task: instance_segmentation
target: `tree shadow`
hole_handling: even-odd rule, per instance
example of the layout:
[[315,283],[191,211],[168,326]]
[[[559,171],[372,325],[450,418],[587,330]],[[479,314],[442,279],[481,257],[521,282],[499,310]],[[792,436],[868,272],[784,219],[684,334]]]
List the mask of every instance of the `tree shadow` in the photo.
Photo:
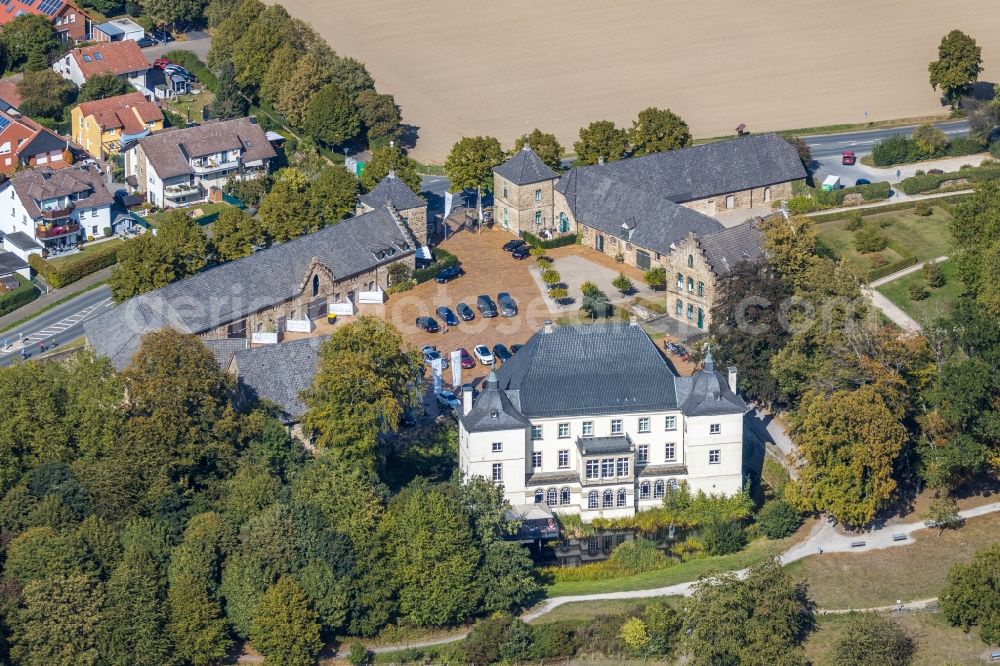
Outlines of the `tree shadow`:
[[994,82],[982,81],[978,81],[971,86],[967,94],[974,99],[982,101],[989,101],[993,99],[996,94]]
[[414,148],[419,138],[419,127],[405,123],[400,125],[400,129],[399,142],[402,147],[409,150]]

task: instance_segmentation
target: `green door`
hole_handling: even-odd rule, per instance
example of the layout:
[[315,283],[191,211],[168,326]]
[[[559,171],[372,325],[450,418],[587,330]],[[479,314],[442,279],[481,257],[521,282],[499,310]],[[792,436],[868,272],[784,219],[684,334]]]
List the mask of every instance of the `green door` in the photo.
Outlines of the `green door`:
[[702,308],[698,308],[697,319],[697,327],[701,330],[704,326],[704,312]]

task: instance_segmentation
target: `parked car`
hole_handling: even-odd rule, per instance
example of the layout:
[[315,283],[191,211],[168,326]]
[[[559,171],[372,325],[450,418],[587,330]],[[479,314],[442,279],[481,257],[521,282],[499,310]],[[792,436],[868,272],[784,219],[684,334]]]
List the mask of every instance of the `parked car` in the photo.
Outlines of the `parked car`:
[[855,183],[856,186],[865,185],[871,184],[871,180],[864,178],[858,178]]
[[932,175],[937,175],[945,173],[942,169],[938,169],[934,168],[936,169],[931,169],[927,171],[927,174]]
[[145,36],[135,41],[140,48],[147,48],[153,46],[157,44],[157,40],[154,39],[148,36]]
[[437,322],[433,317],[425,316],[416,318],[416,326],[426,332],[435,333],[439,331],[439,326]]
[[856,157],[855,152],[848,150],[842,152],[842,165],[846,165],[850,166],[855,165],[856,161]]
[[446,326],[456,326],[459,324],[459,320],[451,309],[445,306],[442,306],[437,308],[436,312]]
[[502,249],[508,252],[512,252],[517,249],[527,244],[523,239],[514,239],[505,243],[502,247]]
[[163,69],[164,72],[169,75],[179,75],[190,81],[197,79],[192,73],[182,66],[175,64],[168,64]]
[[477,307],[481,315],[485,318],[492,318],[497,316],[497,307],[493,300],[488,295],[481,295],[477,297]]
[[516,316],[518,312],[516,303],[509,293],[505,292],[499,292],[497,301],[500,307],[500,312],[503,317],[512,317]]
[[443,390],[435,394],[436,402],[443,407],[453,409],[458,409],[461,405],[461,400],[457,397],[455,393],[449,390]]
[[461,348],[457,350],[460,354],[461,363],[460,361],[462,369],[470,369],[475,367],[476,365],[475,359],[472,356],[465,348]]
[[486,365],[493,365],[495,361],[494,357],[488,346],[480,344],[474,348],[474,354],[481,364]]
[[516,354],[519,350],[523,348],[524,345],[520,344],[515,344],[510,347],[510,350],[512,354]]
[[498,343],[493,346],[492,351],[495,360],[503,363],[510,359],[513,355],[504,344]]
[[453,266],[451,267],[447,267],[438,272],[435,278],[435,282],[442,284],[449,282],[465,274],[464,271],[460,266]]
[[678,356],[683,360],[687,361],[689,357],[689,352],[682,345],[672,342],[665,342],[665,349],[669,352]]
[[511,256],[515,259],[522,260],[530,256],[531,247],[527,245],[522,245],[512,251]]
[[165,58],[156,58],[152,63],[154,68],[162,70],[167,66],[171,64],[169,60]]
[[463,302],[457,305],[456,310],[458,315],[461,320],[466,321],[472,321],[475,317],[474,311],[465,303]]
[[447,369],[449,364],[447,357],[442,356],[437,348],[431,345],[426,345],[421,348],[424,361],[427,365],[431,365],[437,359],[442,359],[442,368]]

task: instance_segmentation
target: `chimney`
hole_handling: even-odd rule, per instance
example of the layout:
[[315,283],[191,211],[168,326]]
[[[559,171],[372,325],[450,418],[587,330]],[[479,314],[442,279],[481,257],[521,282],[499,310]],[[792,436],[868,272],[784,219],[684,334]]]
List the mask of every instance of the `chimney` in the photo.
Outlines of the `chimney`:
[[551,320],[545,320],[544,325],[544,329],[543,329],[545,334],[551,334],[553,329]]
[[473,406],[472,387],[467,385],[463,387],[462,394],[462,411],[463,415],[467,415],[471,410]]
[[632,326],[636,326],[638,322],[637,317],[634,315],[630,315],[629,320],[629,325]]
[[738,371],[736,366],[728,366],[728,384],[730,389],[734,394],[738,394],[737,391],[737,383]]
[[394,169],[390,169],[387,177],[391,179],[395,178],[395,173]]
[[603,165],[605,161],[605,159],[603,156],[599,156],[598,159],[598,163],[599,165]]

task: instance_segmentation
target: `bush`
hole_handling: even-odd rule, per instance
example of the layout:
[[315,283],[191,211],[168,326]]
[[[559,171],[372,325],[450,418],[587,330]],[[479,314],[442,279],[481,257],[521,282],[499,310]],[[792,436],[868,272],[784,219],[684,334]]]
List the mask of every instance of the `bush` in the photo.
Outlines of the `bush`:
[[93,251],[63,260],[57,264],[44,259],[39,255],[29,255],[29,264],[52,288],[61,288],[97,271],[113,265],[117,262],[117,254],[121,244],[110,243],[105,247],[101,247]]
[[705,544],[707,551],[712,555],[724,555],[734,553],[743,549],[747,543],[746,535],[738,521],[713,518],[705,523],[701,529],[701,537]]
[[348,657],[348,662],[353,666],[366,666],[371,663],[373,655],[362,642],[353,642],[350,646]]
[[561,275],[556,271],[552,269],[547,269],[542,272],[540,276],[543,282],[550,287],[561,282]]
[[929,287],[936,288],[941,288],[945,283],[945,277],[940,265],[935,262],[927,262],[923,265],[922,272],[924,277]]
[[973,182],[981,182],[1000,178],[1000,165],[984,162],[981,166],[964,168],[956,172],[940,174],[927,174],[904,179],[899,186],[904,193],[911,195],[935,191],[945,182],[958,179],[967,179]]
[[886,264],[869,272],[867,276],[868,281],[873,281],[909,267],[917,263],[916,257],[906,257],[890,264]]
[[468,663],[489,664],[500,662],[514,663],[530,660],[533,656],[533,629],[519,619],[506,614],[498,614],[476,623],[462,645],[462,651]]
[[599,287],[595,283],[591,281],[586,281],[581,284],[580,288],[583,295],[587,296],[599,293],[600,291]]
[[873,225],[866,225],[855,234],[855,247],[859,252],[866,253],[877,252],[886,248],[888,244],[886,237]]
[[923,217],[931,216],[932,212],[932,206],[926,201],[920,201],[915,205],[913,210],[915,215]]
[[635,289],[633,282],[626,276],[622,273],[619,273],[612,281],[612,286],[616,289],[623,295],[627,295],[633,292]]
[[412,274],[412,279],[418,284],[422,283],[434,278],[438,272],[444,268],[459,265],[460,262],[456,256],[440,248],[434,249],[435,260],[429,267],[414,270]]
[[196,76],[198,80],[209,90],[215,93],[218,88],[218,81],[216,77],[202,61],[193,52],[181,49],[168,51],[164,57],[172,62],[182,66]]
[[801,215],[820,210],[824,207],[811,197],[805,196],[795,196],[787,200],[787,208],[790,214],[795,215]]
[[658,265],[646,271],[644,275],[644,281],[652,288],[658,290],[664,288],[666,284],[666,269],[662,266]]
[[916,301],[920,301],[929,297],[929,291],[924,283],[919,282],[915,282],[908,287],[908,294],[911,300]]
[[773,499],[763,504],[756,517],[756,521],[762,533],[770,539],[780,539],[791,535],[801,526],[803,519],[797,509],[783,499]]
[[576,567],[554,567],[543,570],[556,582],[611,579],[669,567],[673,563],[656,546],[653,542],[637,536],[632,542],[625,542],[615,548],[608,560]]
[[613,309],[609,299],[603,291],[598,290],[594,293],[586,294],[582,297],[581,309],[591,316],[591,318],[606,318],[612,315]]
[[916,161],[922,156],[916,142],[906,137],[897,135],[889,137],[873,145],[872,158],[875,166],[884,167]]
[[974,154],[981,152],[985,149],[984,144],[969,137],[958,137],[949,144],[945,152],[949,156],[962,156]]
[[989,147],[989,152],[991,156],[995,158],[1000,159],[1000,141],[992,143]]
[[864,224],[864,220],[862,214],[854,214],[849,220],[845,228],[850,231],[857,231],[861,229]]
[[29,303],[38,297],[39,291],[33,283],[19,275],[15,275],[20,286],[8,292],[0,294],[0,316],[7,314]]
[[544,240],[534,235],[527,232],[522,232],[522,239],[533,247],[547,249],[551,249],[575,244],[577,241],[577,237],[574,233],[554,239]]
[[539,256],[536,260],[536,264],[541,270],[545,270],[550,269],[553,263],[549,257],[543,256]]

